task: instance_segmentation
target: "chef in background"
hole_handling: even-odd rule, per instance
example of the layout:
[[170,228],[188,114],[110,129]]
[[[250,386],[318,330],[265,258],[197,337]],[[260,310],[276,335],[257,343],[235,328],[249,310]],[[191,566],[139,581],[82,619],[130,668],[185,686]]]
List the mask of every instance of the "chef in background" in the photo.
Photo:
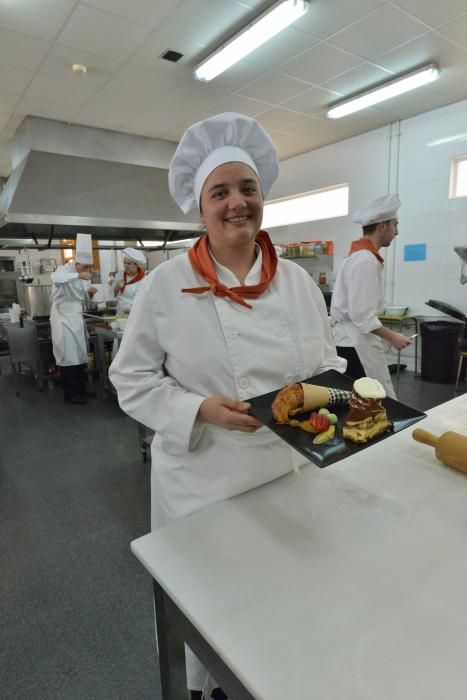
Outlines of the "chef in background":
[[85,372],[88,357],[87,332],[83,316],[83,308],[87,297],[92,297],[98,290],[91,285],[92,251],[91,235],[78,233],[76,239],[76,258],[57,268],[52,274],[52,304],[50,318],[54,358],[60,369],[65,401],[75,404],[85,404],[88,395],[94,395],[86,391],[86,377]]
[[129,313],[131,309],[134,299],[141,286],[145,277],[146,258],[143,252],[134,248],[127,247],[123,251],[123,259],[124,271],[118,274],[115,281],[114,290],[117,301],[117,313]]
[[[346,362],[336,355],[322,293],[306,272],[295,263],[278,258],[268,234],[261,230],[264,200],[278,174],[277,152],[268,134],[257,121],[237,113],[223,113],[194,124],[183,135],[168,170],[171,196],[184,212],[201,216],[207,231],[188,252],[164,263],[151,272],[136,298],[118,354],[110,368],[109,376],[117,391],[120,405],[126,413],[156,431],[152,445],[151,518],[154,529],[281,476],[306,460],[249,413],[249,399],[330,369],[344,371]],[[193,654],[187,649],[187,678],[192,700],[200,699],[207,672]],[[205,698],[226,697],[215,688]]]
[[379,252],[381,248],[389,247],[398,233],[398,222],[397,213],[400,206],[400,200],[398,194],[388,194],[374,200],[362,209],[355,212],[352,217],[353,222],[363,225],[363,237],[352,242],[348,256],[344,261],[338,273],[332,294],[331,315],[336,322],[334,330],[334,337],[339,355],[348,361],[346,373],[355,379],[365,375],[379,380],[384,387],[388,396],[392,398],[396,396],[387,365],[383,341],[387,342],[398,351],[411,344],[410,338],[384,327],[378,317],[384,309],[384,259]]

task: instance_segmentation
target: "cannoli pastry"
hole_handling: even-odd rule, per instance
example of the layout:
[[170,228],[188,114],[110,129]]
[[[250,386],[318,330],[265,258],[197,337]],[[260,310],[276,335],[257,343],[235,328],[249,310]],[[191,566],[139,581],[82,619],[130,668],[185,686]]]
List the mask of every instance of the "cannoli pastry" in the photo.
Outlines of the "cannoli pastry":
[[274,419],[277,423],[289,423],[290,417],[300,413],[324,407],[331,404],[343,404],[348,402],[351,392],[343,390],[324,387],[306,383],[296,383],[298,384],[289,385],[280,390],[276,396],[272,405],[272,412]]
[[386,397],[386,393],[379,381],[366,377],[354,381],[352,394],[349,401],[349,412],[346,417],[343,428],[343,437],[356,443],[365,443],[388,430],[390,426],[385,408],[381,403],[382,399]]

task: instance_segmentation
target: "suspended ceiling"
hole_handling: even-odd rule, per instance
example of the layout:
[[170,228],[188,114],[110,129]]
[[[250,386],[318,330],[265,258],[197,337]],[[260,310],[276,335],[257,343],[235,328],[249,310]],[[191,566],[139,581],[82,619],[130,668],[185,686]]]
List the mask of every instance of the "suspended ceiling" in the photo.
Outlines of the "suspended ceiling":
[[[268,4],[257,0],[99,0],[0,0],[0,177],[10,173],[8,141],[27,114],[177,142],[188,124],[221,111],[239,111],[255,117],[269,130],[282,159],[454,102],[467,97],[467,6],[463,0],[399,0],[393,3],[380,0],[311,0],[310,12],[281,34],[209,84],[193,80],[192,67]],[[442,68],[441,80],[376,108],[336,121],[326,119],[324,111],[328,104],[391,76],[432,60]],[[159,58],[169,48],[184,54],[175,65]],[[76,76],[70,68],[73,63],[86,64],[88,73]]]

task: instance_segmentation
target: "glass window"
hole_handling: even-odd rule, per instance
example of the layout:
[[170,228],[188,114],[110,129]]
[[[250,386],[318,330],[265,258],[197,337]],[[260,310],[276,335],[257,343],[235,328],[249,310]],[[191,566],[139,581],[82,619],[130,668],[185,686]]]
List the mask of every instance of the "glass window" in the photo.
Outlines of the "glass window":
[[324,188],[265,202],[262,227],[266,229],[310,221],[315,221],[344,216],[348,215],[349,185],[345,183],[332,187]]
[[461,156],[452,159],[451,163],[450,186],[449,198],[467,197],[467,156]]

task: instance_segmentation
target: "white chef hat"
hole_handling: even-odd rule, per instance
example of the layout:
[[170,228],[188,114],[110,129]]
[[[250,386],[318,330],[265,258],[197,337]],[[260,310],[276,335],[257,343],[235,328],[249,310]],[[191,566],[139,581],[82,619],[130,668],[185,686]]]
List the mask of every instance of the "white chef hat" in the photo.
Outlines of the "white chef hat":
[[372,201],[366,206],[354,212],[352,216],[352,221],[365,226],[396,218],[398,210],[401,204],[398,194],[387,194]]
[[228,112],[219,114],[194,124],[186,130],[180,141],[169,168],[169,188],[173,199],[186,214],[199,211],[199,202],[203,185],[210,173],[219,166],[231,162],[242,162],[247,164],[257,175],[265,198],[278,175],[278,162],[276,149],[269,135],[257,121],[239,113]]
[[122,252],[124,257],[129,259],[131,261],[140,266],[144,266],[146,262],[145,256],[143,252],[134,248],[128,247],[124,248]]
[[91,265],[93,261],[92,250],[92,238],[90,234],[81,233],[77,233],[76,238],[76,248],[75,261],[82,264]]

